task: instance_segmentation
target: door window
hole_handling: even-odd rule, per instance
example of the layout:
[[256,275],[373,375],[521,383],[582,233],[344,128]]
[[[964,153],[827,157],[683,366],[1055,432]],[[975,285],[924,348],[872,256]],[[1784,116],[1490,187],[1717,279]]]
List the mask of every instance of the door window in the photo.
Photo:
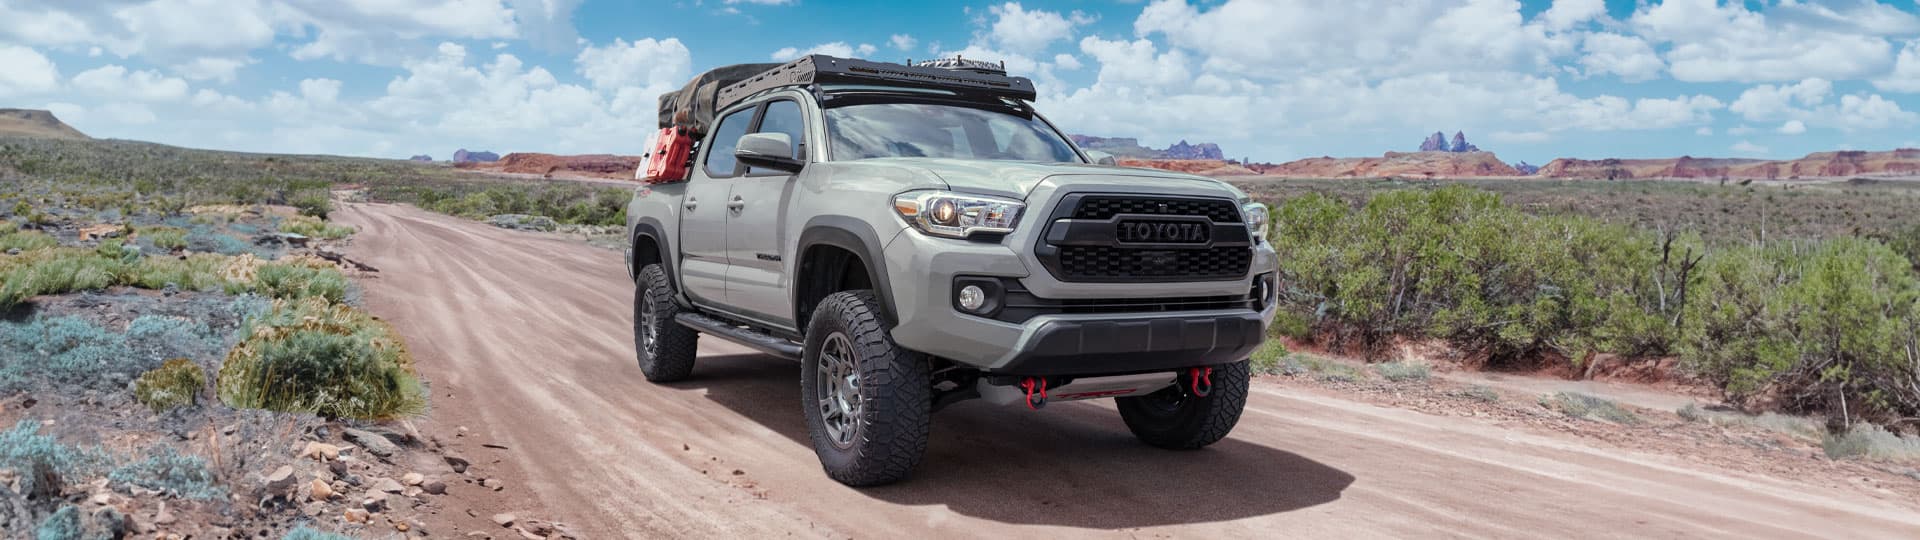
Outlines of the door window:
[[[791,142],[790,155],[800,159],[805,159],[805,123],[801,108],[798,103],[788,100],[772,101],[767,105],[756,133],[779,133],[786,134]],[[749,174],[775,174],[784,175],[789,173],[770,169],[750,168]]]
[[707,151],[705,169],[708,176],[717,178],[730,177],[734,175],[737,169],[737,160],[734,154],[739,138],[747,133],[753,119],[756,108],[751,107],[731,113],[723,118],[713,132]]

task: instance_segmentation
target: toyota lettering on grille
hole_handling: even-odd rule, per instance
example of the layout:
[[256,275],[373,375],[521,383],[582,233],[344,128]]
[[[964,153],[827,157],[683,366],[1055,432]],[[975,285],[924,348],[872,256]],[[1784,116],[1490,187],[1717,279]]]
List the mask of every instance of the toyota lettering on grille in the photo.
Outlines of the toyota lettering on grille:
[[1210,239],[1211,225],[1189,221],[1166,221],[1126,220],[1117,223],[1116,238],[1123,243],[1182,244],[1206,244]]

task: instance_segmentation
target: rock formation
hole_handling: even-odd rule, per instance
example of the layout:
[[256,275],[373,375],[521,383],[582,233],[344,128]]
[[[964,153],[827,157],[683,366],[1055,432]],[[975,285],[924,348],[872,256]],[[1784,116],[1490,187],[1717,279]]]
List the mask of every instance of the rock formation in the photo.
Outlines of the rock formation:
[[1224,153],[1215,143],[1206,143],[1190,144],[1185,139],[1163,150],[1141,146],[1136,138],[1111,138],[1080,135],[1069,135],[1075,144],[1084,149],[1106,152],[1118,157],[1148,160],[1186,159],[1201,160],[1224,160]]
[[496,153],[485,151],[470,152],[463,148],[458,150],[453,154],[452,161],[455,163],[488,163],[500,160],[500,156]]
[[87,140],[91,138],[61,121],[49,111],[44,110],[0,108],[0,136],[14,136],[79,140]]

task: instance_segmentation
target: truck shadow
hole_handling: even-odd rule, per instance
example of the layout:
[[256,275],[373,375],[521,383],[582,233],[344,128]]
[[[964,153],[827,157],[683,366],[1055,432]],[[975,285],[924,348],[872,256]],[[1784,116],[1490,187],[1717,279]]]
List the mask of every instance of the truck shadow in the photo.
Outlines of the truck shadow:
[[[972,400],[936,413],[928,455],[911,480],[895,485],[857,491],[880,501],[905,505],[942,505],[960,514],[1007,523],[1109,529],[1216,522],[1287,512],[1332,502],[1356,479],[1352,475],[1296,454],[1241,440],[1236,435],[1200,451],[1176,452],[1149,447],[1135,441],[1110,405],[1059,402],[1037,413]],[[691,380],[674,387],[705,390],[709,399],[790,439],[810,462],[812,449],[799,408],[798,366],[793,362],[760,355],[702,356]],[[1254,418],[1243,416],[1243,426]]]

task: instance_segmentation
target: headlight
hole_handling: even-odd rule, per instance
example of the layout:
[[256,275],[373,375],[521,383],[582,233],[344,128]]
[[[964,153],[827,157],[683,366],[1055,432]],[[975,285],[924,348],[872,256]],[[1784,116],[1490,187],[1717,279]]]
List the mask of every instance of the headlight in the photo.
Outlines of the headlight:
[[1243,204],[1242,209],[1243,218],[1252,236],[1257,239],[1264,240],[1269,228],[1270,213],[1267,206],[1261,203],[1254,202]]
[[1012,232],[1024,207],[1023,202],[999,198],[939,191],[914,191],[897,195],[893,204],[896,212],[924,233],[951,238],[965,238],[976,233],[1003,234]]

